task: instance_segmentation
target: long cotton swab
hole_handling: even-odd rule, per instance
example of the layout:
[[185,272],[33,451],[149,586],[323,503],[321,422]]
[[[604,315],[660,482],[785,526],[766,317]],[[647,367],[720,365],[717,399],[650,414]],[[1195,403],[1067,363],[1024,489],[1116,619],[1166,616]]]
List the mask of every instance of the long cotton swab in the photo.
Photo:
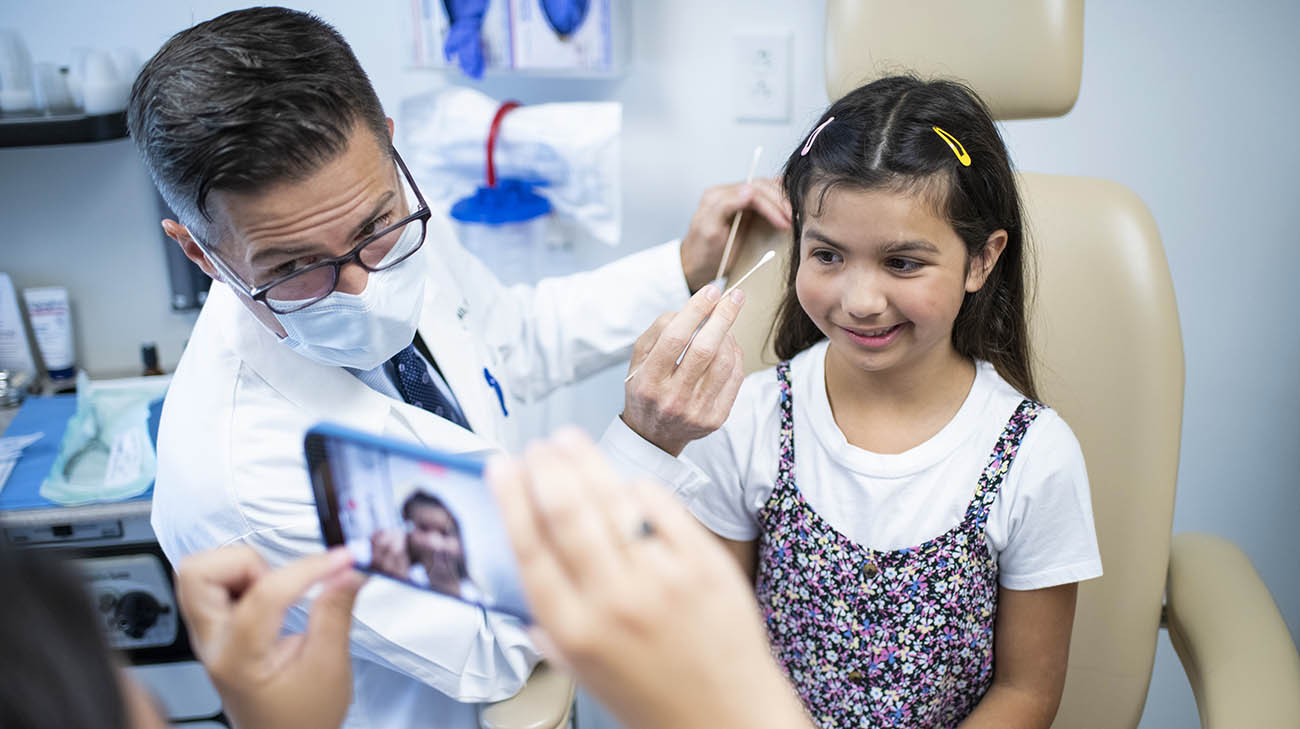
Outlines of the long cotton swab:
[[[728,288],[719,298],[719,302],[734,290],[763,265],[775,257],[775,250],[767,250],[753,267]],[[709,315],[698,325],[675,362],[675,366],[680,366],[687,351],[697,335],[712,314],[711,310]],[[642,368],[639,366],[625,377],[625,384],[630,381]]]
[[[743,209],[737,211],[734,215],[728,236],[715,278],[716,281],[723,277],[743,213]],[[751,165],[746,180],[746,184],[752,184],[758,161],[764,148],[760,145],[755,147],[751,161]]]

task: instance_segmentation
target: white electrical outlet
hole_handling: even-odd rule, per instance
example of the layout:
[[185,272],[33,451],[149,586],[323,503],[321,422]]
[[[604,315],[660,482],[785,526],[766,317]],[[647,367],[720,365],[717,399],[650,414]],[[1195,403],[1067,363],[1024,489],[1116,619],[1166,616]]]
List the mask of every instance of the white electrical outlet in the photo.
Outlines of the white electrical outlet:
[[744,121],[789,121],[790,117],[792,37],[790,31],[740,31],[732,36],[733,56],[734,101],[736,119]]

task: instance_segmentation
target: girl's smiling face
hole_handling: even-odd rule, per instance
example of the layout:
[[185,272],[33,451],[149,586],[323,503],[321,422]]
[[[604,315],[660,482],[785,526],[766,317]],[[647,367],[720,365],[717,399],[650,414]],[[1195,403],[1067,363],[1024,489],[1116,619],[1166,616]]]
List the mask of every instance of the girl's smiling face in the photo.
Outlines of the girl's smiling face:
[[952,327],[966,293],[979,290],[1006,242],[1005,231],[993,233],[983,255],[969,260],[963,240],[939,213],[927,192],[899,192],[878,189],[864,190],[836,185],[822,196],[820,190],[811,190],[807,199],[820,202],[820,210],[812,205],[802,227],[795,292],[804,311],[830,341],[830,351],[844,364],[866,373],[891,374],[919,367],[923,370],[959,360],[952,344]]

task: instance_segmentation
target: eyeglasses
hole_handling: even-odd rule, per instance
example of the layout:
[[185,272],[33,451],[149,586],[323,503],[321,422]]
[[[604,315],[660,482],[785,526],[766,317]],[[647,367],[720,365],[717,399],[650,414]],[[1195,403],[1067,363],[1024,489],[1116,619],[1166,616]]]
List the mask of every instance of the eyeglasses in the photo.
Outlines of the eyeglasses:
[[346,254],[317,261],[260,286],[251,286],[242,281],[216,253],[204,243],[195,240],[227,280],[249,298],[264,303],[273,313],[286,314],[299,311],[324,299],[337,288],[341,267],[355,262],[368,272],[384,271],[403,262],[422,246],[427,232],[427,223],[432,214],[402,158],[390,147],[391,153],[417,200],[418,206],[414,212],[391,225],[363,239]]

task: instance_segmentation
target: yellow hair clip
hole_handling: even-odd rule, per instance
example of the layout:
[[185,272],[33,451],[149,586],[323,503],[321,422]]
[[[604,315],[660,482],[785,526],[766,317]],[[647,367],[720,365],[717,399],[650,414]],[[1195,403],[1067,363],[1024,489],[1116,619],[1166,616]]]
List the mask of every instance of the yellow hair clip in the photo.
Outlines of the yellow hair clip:
[[958,141],[951,135],[937,126],[931,128],[947,143],[963,166],[971,166],[971,158],[959,141]]

